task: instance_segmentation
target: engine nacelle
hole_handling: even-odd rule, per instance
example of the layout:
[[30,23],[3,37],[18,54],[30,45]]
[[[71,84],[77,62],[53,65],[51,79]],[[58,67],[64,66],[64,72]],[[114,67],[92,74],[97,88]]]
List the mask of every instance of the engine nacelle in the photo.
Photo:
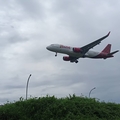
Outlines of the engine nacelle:
[[74,46],[73,51],[77,53],[78,53],[82,51],[80,48],[75,48]]
[[70,57],[68,56],[64,56],[63,59],[65,61],[70,61]]

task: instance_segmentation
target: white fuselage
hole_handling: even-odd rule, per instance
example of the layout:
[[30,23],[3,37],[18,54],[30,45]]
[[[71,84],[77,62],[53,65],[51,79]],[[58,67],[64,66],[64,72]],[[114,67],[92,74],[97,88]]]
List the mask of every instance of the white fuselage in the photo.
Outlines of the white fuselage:
[[84,57],[92,58],[100,54],[99,53],[99,52],[92,51],[88,51],[83,57],[83,54],[74,52],[73,49],[73,47],[67,46],[56,44],[51,44],[51,45],[47,47],[47,49],[53,52],[66,54],[70,56],[77,57],[77,58]]

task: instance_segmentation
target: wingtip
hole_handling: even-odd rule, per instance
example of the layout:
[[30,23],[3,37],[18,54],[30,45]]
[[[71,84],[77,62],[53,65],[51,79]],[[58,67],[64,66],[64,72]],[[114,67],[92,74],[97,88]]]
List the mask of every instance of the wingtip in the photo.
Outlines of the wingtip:
[[111,32],[110,30],[108,33],[108,37]]

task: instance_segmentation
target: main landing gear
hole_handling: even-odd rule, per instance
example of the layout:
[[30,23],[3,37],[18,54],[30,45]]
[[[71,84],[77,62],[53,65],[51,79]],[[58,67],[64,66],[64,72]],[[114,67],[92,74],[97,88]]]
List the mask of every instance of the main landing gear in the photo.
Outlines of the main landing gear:
[[55,58],[57,56],[57,52],[56,51]]
[[78,63],[78,60],[76,60],[75,63]]

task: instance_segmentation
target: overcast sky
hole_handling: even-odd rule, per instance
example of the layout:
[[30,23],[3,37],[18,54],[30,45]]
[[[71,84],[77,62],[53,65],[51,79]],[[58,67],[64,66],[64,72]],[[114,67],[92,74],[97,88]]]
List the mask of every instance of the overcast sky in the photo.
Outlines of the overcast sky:
[[47,51],[45,47],[53,43],[81,47],[105,35],[111,30],[110,36],[103,41],[100,45],[96,46],[93,50],[98,51],[102,51],[105,46],[109,43],[112,44],[112,51],[120,49],[120,0],[109,1],[111,0],[44,0],[0,0],[0,74],[0,104],[4,104],[8,101],[17,101],[21,97],[25,98],[25,89],[27,80],[29,75],[32,74],[29,84],[28,97],[39,97],[49,95],[54,95],[58,97],[64,97],[74,93],[78,96],[89,96],[89,92],[92,88],[96,87],[96,89],[91,92],[91,97],[94,98],[100,99],[100,101],[120,103],[120,57],[119,53],[115,54],[115,58],[96,60],[92,59],[84,58],[79,59],[79,63],[77,64],[63,61],[62,58],[65,54],[58,54],[57,58],[53,52]]

